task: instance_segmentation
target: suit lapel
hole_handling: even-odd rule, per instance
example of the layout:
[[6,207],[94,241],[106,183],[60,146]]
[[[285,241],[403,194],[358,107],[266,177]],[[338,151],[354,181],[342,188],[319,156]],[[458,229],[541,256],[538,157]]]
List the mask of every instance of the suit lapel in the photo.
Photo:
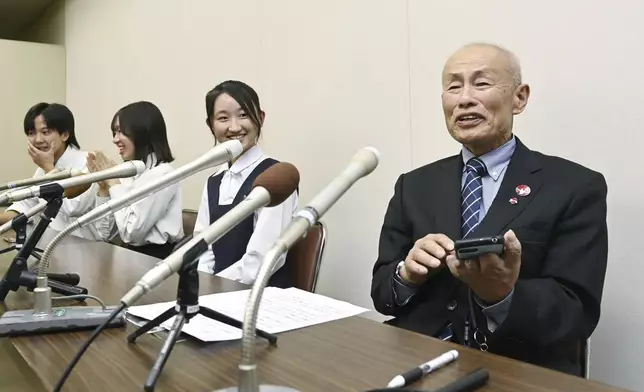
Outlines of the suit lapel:
[[[489,210],[476,230],[475,237],[484,236],[488,236],[500,234],[534,199],[541,188],[542,182],[539,172],[541,170],[541,166],[533,152],[520,142],[517,137],[517,145],[513,156],[509,164],[497,194]],[[517,185],[527,185],[530,189],[529,195],[524,196],[517,195]]]
[[461,155],[460,154],[443,161],[439,169],[441,172],[436,178],[436,183],[430,187],[434,190],[432,199],[433,205],[436,209],[435,215],[436,233],[442,233],[454,240],[461,238],[461,183],[463,164]]

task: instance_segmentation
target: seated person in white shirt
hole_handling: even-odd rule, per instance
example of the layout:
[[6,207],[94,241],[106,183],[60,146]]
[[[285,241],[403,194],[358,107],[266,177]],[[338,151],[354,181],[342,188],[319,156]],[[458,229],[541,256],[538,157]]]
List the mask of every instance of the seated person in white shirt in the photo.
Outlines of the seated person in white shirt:
[[[153,103],[143,101],[130,104],[122,108],[114,115],[111,125],[113,140],[123,161],[140,160],[146,163],[146,170],[141,174],[131,178],[107,180],[99,183],[97,197],[97,205],[122,196],[140,186],[163,177],[173,170],[170,162],[174,161],[168,141],[165,121],[161,112]],[[180,184],[173,184],[160,190],[93,223],[96,229],[106,241],[112,240],[118,234],[125,247],[155,257],[162,259],[168,256],[177,242],[184,236],[182,218],[182,197]],[[87,166],[91,173],[117,165],[114,161],[109,160],[102,152],[93,152],[88,155]]]
[[[73,169],[84,170],[86,161],[87,152],[81,151],[75,133],[75,121],[72,113],[65,105],[53,103],[51,104],[42,102],[35,105],[29,109],[24,118],[24,131],[27,138],[27,151],[33,161],[38,167],[33,177],[40,177],[56,169],[61,170]],[[90,192],[86,192],[72,199],[65,199],[58,213],[48,226],[53,229],[61,231],[77,218],[94,208],[94,197]],[[34,207],[42,201],[37,198],[30,198],[11,204],[6,211],[0,214],[0,224],[4,224],[20,214]],[[83,228],[72,233],[77,236],[93,240],[99,240],[99,235],[91,228]]]
[[[235,206],[250,192],[252,183],[257,176],[277,161],[265,155],[257,143],[266,114],[261,109],[257,93],[250,86],[238,81],[227,81],[218,85],[206,95],[207,124],[218,143],[233,139],[242,141],[244,151],[237,159],[225,165],[214,175],[209,178],[204,188],[193,234],[199,233]],[[200,258],[198,268],[202,271],[247,284],[253,284],[265,254],[272,246],[283,230],[290,222],[298,204],[298,195],[297,191],[292,194],[280,205],[260,209],[243,221],[212,245]],[[286,287],[292,286],[292,280],[287,268],[283,268],[285,261],[284,254],[279,261],[269,281],[269,286]]]

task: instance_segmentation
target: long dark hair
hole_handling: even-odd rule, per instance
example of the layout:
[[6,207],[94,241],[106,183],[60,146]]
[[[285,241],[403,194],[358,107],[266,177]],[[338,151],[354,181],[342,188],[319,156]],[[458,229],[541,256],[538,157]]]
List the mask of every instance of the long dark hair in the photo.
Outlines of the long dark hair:
[[75,136],[75,121],[72,113],[69,108],[62,104],[41,102],[31,107],[26,114],[24,120],[24,131],[27,135],[35,129],[35,119],[42,114],[45,123],[49,129],[53,130],[60,134],[66,132],[69,134],[65,145],[71,145],[80,150],[80,146]]
[[[155,154],[157,160],[156,164],[164,162],[168,163],[174,160],[168,143],[166,125],[162,114],[158,107],[151,103],[146,101],[142,101],[132,103],[120,109],[114,116],[111,123],[111,128],[113,136],[118,130],[133,142],[135,149],[135,155],[134,159],[139,160],[146,161],[148,155]],[[116,128],[116,122],[117,118],[119,122],[119,129]]]
[[206,104],[206,110],[207,114],[206,123],[213,134],[212,123],[213,118],[214,104],[216,100],[221,94],[225,93],[231,96],[250,117],[257,130],[257,136],[261,136],[261,109],[258,95],[254,89],[248,85],[240,81],[232,80],[228,80],[219,84],[206,94],[205,100]]

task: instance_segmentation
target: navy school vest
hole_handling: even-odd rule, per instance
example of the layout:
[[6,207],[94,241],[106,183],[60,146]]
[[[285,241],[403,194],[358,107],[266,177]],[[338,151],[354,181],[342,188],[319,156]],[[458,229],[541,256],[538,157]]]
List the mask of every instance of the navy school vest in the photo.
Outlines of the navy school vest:
[[[248,243],[254,231],[254,214],[252,214],[211,245],[215,260],[214,274],[221,272],[241,259],[246,252]],[[251,191],[254,180],[262,173],[278,161],[271,158],[266,158],[255,168],[244,182],[230,205],[219,205],[219,189],[224,172],[208,179],[208,196],[210,220],[211,224],[229,211],[242,201]],[[268,286],[287,288],[293,286],[291,276],[285,264],[273,274],[269,280]]]

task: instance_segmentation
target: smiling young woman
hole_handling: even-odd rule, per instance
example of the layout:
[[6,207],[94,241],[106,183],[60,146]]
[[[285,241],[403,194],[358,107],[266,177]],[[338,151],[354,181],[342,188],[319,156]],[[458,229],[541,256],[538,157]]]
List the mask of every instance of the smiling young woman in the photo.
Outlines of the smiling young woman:
[[[140,160],[146,163],[146,170],[140,175],[130,178],[109,180],[98,183],[97,204],[101,204],[112,198],[117,198],[140,186],[163,177],[173,170],[171,163],[174,159],[168,143],[166,125],[162,114],[158,107],[149,102],[143,101],[130,104],[122,108],[114,115],[111,125],[113,141],[123,161]],[[95,228],[102,234],[104,241],[112,240],[118,234],[125,246],[133,250],[159,258],[165,258],[171,253],[175,244],[183,237],[182,208],[182,197],[180,184],[173,184],[94,223]],[[91,172],[102,170],[117,165],[100,152],[93,152],[88,155],[87,166]]]
[[[251,87],[241,81],[225,81],[206,94],[207,125],[215,139],[215,143],[233,139],[242,142],[244,151],[236,160],[227,164],[207,180],[204,189],[193,234],[199,233],[239,203],[250,192],[253,181],[263,172],[278,161],[267,156],[257,144],[266,114],[261,109],[258,95]],[[263,260],[264,255],[291,220],[297,208],[298,200],[298,191],[292,194],[280,205],[260,209],[243,221],[210,247],[200,258],[199,269],[226,278],[249,284],[253,283]],[[269,282],[270,286],[287,287],[292,286],[292,280],[286,268],[282,268],[286,259],[283,254]]]

